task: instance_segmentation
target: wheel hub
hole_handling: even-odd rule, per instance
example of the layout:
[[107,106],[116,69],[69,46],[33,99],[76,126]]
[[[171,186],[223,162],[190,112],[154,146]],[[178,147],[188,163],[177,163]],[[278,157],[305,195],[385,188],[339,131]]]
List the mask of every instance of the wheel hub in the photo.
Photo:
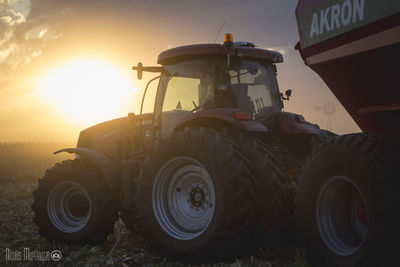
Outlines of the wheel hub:
[[204,205],[206,201],[206,194],[202,187],[203,186],[197,185],[190,187],[192,188],[188,195],[189,195],[190,204],[194,207],[199,208],[204,208]]
[[86,226],[92,214],[92,206],[88,192],[78,183],[71,181],[66,181],[59,183],[52,188],[49,194],[47,202],[47,211],[50,221],[54,227],[63,232],[68,233],[73,233],[77,232]]
[[73,216],[77,218],[81,218],[86,216],[89,210],[89,202],[87,198],[80,192],[76,192],[67,197],[66,201],[67,207],[64,209],[67,211]]
[[316,217],[317,227],[321,238],[326,247],[334,253],[341,256],[349,256],[356,252],[363,244],[366,238],[368,227],[368,212],[364,196],[359,186],[349,178],[342,176],[335,176],[328,179],[323,185],[317,200],[316,207]]
[[178,157],[169,161],[163,165],[156,177],[153,186],[153,208],[154,214],[162,229],[167,233],[176,239],[187,240],[193,239],[203,233],[207,228],[213,218],[215,202],[215,197],[214,186],[211,178],[206,169],[197,161],[191,158],[185,157]]
[[366,209],[364,205],[363,205],[359,207],[357,211],[357,216],[359,221],[364,222],[366,223],[367,221],[367,213]]

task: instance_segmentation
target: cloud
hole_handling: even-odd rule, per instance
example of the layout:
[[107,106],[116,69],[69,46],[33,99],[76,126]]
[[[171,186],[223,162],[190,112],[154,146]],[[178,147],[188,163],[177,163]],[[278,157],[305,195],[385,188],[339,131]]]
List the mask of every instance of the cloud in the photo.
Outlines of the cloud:
[[[71,50],[91,46],[95,49],[103,44],[103,49],[98,51],[117,54],[112,49],[116,46],[127,48],[122,43],[131,42],[133,51],[147,50],[148,58],[156,58],[157,53],[167,48],[193,43],[212,42],[222,21],[226,19],[226,24],[220,35],[221,40],[223,32],[230,31],[237,35],[237,40],[242,39],[260,44],[264,43],[263,47],[271,46],[286,54],[287,50],[279,44],[285,44],[287,33],[278,35],[266,42],[267,37],[276,32],[282,27],[286,27],[288,19],[280,14],[288,12],[295,7],[291,0],[271,1],[255,0],[249,3],[238,0],[205,1],[185,0],[171,0],[167,1],[157,0],[147,1],[129,0],[15,0],[11,2],[15,8],[17,1],[19,8],[14,10],[10,8],[4,13],[0,13],[0,75],[11,76],[16,79],[20,72],[30,66],[40,58],[46,58],[49,54],[49,50],[63,53],[63,49],[68,49],[68,43],[72,46]],[[0,94],[5,90],[0,80]],[[133,60],[144,60],[143,56]],[[93,38],[103,41],[96,43]]]
[[[5,8],[0,18],[0,37],[1,35],[0,44],[0,64],[4,65],[5,61],[7,61],[14,57],[19,53],[24,51],[23,46],[19,41],[16,34],[16,29],[22,24],[26,23],[26,18],[22,13],[14,11],[10,8]],[[13,62],[8,62],[14,67],[16,66]],[[5,71],[2,68],[1,72]]]
[[48,31],[45,27],[44,29],[41,29],[37,36],[38,38],[42,38]]
[[[171,0],[167,1],[157,0],[148,1],[130,0],[21,0],[13,1],[14,7],[16,2],[22,3],[31,2],[25,5],[25,9],[29,8],[29,12],[17,12],[10,9],[9,15],[0,17],[0,42],[7,45],[0,47],[1,54],[0,63],[5,63],[13,70],[28,63],[37,52],[46,50],[46,46],[53,40],[63,36],[67,27],[72,24],[87,23],[92,19],[94,24],[96,20],[100,28],[108,25],[101,25],[101,19],[108,18],[122,27],[131,27],[133,32],[143,28],[142,38],[146,35],[156,36],[161,32],[166,34],[170,32],[171,38],[163,47],[170,43],[179,45],[198,42],[212,42],[220,24],[224,20],[228,21],[222,31],[233,31],[242,39],[246,39],[257,42],[264,37],[260,35],[253,39],[254,32],[264,32],[263,36],[276,35],[270,42],[269,46],[276,46],[280,43],[286,43],[286,35],[276,32],[293,24],[295,14],[290,14],[295,5],[291,0],[270,1],[256,0],[247,3],[240,0],[203,1],[187,0]],[[186,31],[187,35],[185,41],[180,37],[174,40],[172,36],[181,35]]]
[[0,17],[0,44],[4,43],[10,39],[10,33],[16,26],[21,24],[25,22],[26,21],[24,15],[18,12],[16,12],[10,9],[4,9]]

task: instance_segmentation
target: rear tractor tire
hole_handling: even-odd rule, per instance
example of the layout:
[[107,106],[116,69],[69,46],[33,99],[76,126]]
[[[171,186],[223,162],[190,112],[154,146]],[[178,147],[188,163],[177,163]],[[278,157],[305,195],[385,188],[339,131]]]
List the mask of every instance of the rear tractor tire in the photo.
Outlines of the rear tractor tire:
[[261,230],[261,235],[257,230],[255,239],[260,239],[260,245],[275,245],[280,242],[276,239],[283,239],[279,233],[279,237],[275,235],[281,229],[283,224],[287,223],[288,212],[286,207],[287,201],[287,195],[283,183],[284,178],[279,174],[275,168],[276,164],[273,160],[267,149],[260,140],[246,132],[238,129],[228,127],[219,132],[225,137],[236,147],[251,165],[251,169],[254,179],[254,189],[258,200],[255,207],[254,221],[258,229]]
[[300,237],[305,243],[306,255],[313,266],[390,266],[394,257],[396,245],[398,241],[398,218],[397,214],[399,200],[398,193],[398,178],[399,170],[398,157],[399,149],[393,140],[383,136],[368,134],[351,134],[333,138],[315,150],[311,156],[306,162],[300,176],[296,202],[296,219]]
[[234,248],[239,248],[241,240],[240,235],[248,226],[248,221],[254,207],[253,189],[250,183],[250,173],[241,155],[215,130],[204,128],[194,127],[178,131],[172,134],[168,140],[155,147],[144,162],[140,175],[137,181],[137,206],[144,235],[156,251],[168,257],[192,262],[223,258],[239,251]]
[[73,244],[98,244],[104,242],[108,234],[113,232],[114,224],[117,218],[118,202],[117,198],[107,186],[100,172],[91,164],[83,160],[78,159],[76,160],[67,160],[57,164],[51,169],[47,170],[43,178],[38,180],[38,186],[34,192],[34,200],[32,206],[34,213],[34,221],[39,228],[39,233],[49,240],[53,240],[57,242]]

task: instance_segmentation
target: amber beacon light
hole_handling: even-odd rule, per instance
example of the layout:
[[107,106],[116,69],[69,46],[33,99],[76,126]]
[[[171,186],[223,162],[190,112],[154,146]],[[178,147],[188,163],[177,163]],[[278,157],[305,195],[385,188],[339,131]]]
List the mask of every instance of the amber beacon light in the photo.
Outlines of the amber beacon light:
[[233,41],[233,37],[231,33],[225,33],[224,39],[224,43],[232,43]]

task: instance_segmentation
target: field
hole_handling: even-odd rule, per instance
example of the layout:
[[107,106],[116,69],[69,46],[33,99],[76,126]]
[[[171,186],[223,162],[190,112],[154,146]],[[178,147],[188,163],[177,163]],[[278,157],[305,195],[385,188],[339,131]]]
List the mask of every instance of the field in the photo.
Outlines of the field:
[[[32,197],[32,192],[36,187],[37,179],[42,176],[45,170],[61,160],[73,157],[65,153],[55,155],[51,153],[59,148],[71,146],[63,144],[48,144],[30,143],[28,144],[0,144],[0,266],[47,266],[51,265],[68,266],[186,266],[186,264],[175,262],[170,262],[153,254],[147,247],[146,243],[140,233],[132,233],[126,230],[122,221],[116,221],[114,233],[108,237],[108,241],[99,246],[71,246],[49,242],[38,234],[37,228],[33,221],[33,213],[31,209]],[[261,249],[253,256],[235,259],[230,262],[221,262],[212,266],[307,266],[301,249],[295,248],[277,250]],[[32,253],[59,250],[62,254],[62,258],[58,261],[37,261],[33,258],[24,259],[23,254],[28,251]]]

